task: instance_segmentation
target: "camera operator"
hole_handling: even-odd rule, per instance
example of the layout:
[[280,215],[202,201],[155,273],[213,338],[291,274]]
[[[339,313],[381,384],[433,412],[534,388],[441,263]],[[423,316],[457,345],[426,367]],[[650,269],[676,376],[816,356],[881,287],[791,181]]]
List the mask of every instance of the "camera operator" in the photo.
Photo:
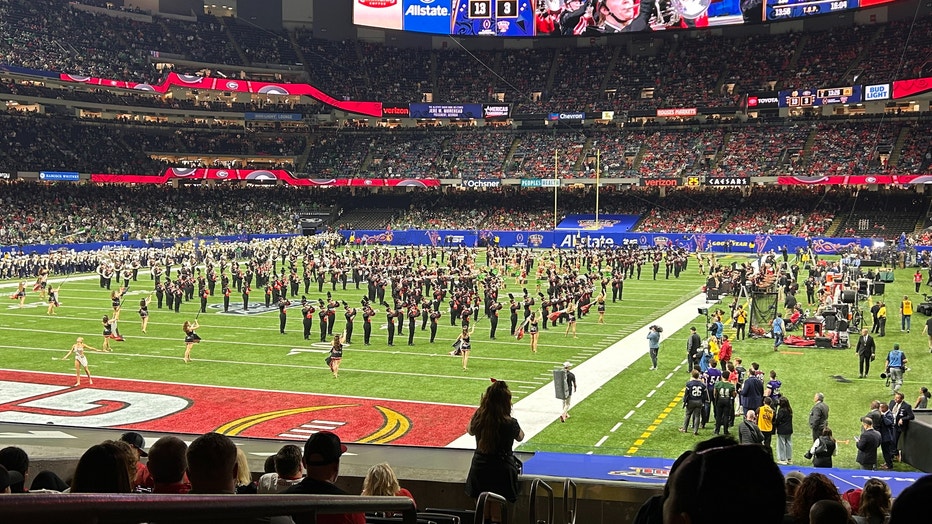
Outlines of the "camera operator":
[[903,374],[906,368],[907,359],[905,353],[900,350],[899,344],[894,344],[893,349],[888,353],[885,365],[887,370],[887,376],[889,377],[892,393],[896,394],[902,386],[903,380]]

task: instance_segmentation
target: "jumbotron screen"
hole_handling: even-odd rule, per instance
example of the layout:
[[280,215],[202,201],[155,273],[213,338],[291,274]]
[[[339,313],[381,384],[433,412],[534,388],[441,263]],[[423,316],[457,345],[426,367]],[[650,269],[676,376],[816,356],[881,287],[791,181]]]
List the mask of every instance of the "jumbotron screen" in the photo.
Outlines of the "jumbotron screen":
[[694,28],[786,20],[875,6],[896,0],[354,0],[353,22],[357,25],[440,35],[522,37],[547,36],[595,36],[615,33]]

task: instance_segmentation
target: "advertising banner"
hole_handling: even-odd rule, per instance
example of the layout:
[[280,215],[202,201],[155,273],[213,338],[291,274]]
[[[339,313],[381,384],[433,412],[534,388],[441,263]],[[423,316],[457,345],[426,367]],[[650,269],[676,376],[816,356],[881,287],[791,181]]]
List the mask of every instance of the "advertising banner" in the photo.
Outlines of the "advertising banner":
[[403,0],[403,25],[405,31],[439,34],[446,34],[451,30],[452,0]]
[[467,118],[478,119],[483,118],[483,108],[482,104],[435,104],[417,103],[409,105],[410,115],[413,118],[445,119],[448,118]]
[[303,120],[303,115],[299,113],[267,113],[247,112],[243,114],[246,121],[299,121]]
[[40,180],[49,181],[76,181],[80,180],[80,176],[78,172],[43,171],[40,171],[39,176]]
[[837,87],[814,89],[800,89],[779,91],[779,107],[783,108],[804,107],[816,107],[826,105],[860,103],[862,100],[862,85],[855,86]]
[[778,176],[778,184],[785,185],[856,185],[879,184],[919,184],[932,182],[932,176],[910,175],[853,175],[849,176]]
[[423,188],[440,186],[440,181],[436,179],[386,179],[382,178],[322,179],[296,178],[290,172],[282,170],[220,169],[208,169],[170,168],[161,175],[127,175],[91,174],[91,181],[97,183],[165,184],[174,179],[203,180],[232,180],[252,182],[271,182],[280,181],[293,186],[342,187],[416,187]]
[[204,77],[193,75],[182,75],[172,71],[162,84],[154,85],[125,81],[121,81],[61,73],[59,80],[116,88],[155,92],[164,94],[172,87],[179,87],[191,89],[277,95],[306,95],[332,107],[352,113],[378,117],[382,116],[381,102],[371,102],[339,100],[308,84],[275,83],[214,77]]
[[697,115],[697,108],[671,108],[669,109],[656,109],[656,117],[689,117]]
[[557,231],[566,230],[570,230],[618,232],[628,232],[635,226],[640,217],[639,215],[623,215],[613,214],[599,215],[597,223],[594,214],[584,214],[582,215],[569,215],[560,222],[557,227]]
[[511,117],[511,104],[483,104],[482,109],[484,118],[488,119],[501,118],[507,118]]
[[501,179],[462,179],[462,186],[467,188],[474,189],[497,188],[501,187]]
[[770,109],[779,107],[779,94],[776,92],[759,92],[749,94],[747,98],[747,107],[749,110],[762,109]]
[[676,187],[681,184],[681,180],[677,178],[651,178],[647,179],[640,179],[640,185],[644,187]]
[[16,172],[10,171],[4,171],[0,170],[0,180],[11,180],[16,179]]
[[894,81],[892,85],[893,88],[892,93],[894,99],[899,99],[926,92],[932,90],[932,77],[922,77],[924,78]]
[[383,117],[402,118],[406,118],[410,116],[410,107],[406,104],[383,104]]
[[750,185],[750,179],[747,177],[706,177],[705,184],[711,186],[729,187],[744,186]]
[[403,29],[403,3],[399,0],[354,0],[353,19],[353,23],[359,25],[398,30]]
[[567,112],[563,113],[548,113],[548,120],[553,121],[580,121],[585,120],[585,112]]
[[891,98],[891,86],[888,82],[887,84],[871,85],[865,86],[865,90],[864,94],[865,101],[880,100],[885,100]]

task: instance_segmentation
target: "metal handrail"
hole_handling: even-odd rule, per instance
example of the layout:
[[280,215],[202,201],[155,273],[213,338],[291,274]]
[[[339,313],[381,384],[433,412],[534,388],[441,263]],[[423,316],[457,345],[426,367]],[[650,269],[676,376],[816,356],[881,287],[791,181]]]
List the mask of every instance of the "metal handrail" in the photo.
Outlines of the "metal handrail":
[[[568,478],[564,480],[563,493],[564,524],[575,524],[578,504],[578,490],[576,482],[573,479]],[[570,488],[572,489],[572,497],[569,496]]]
[[54,523],[96,523],[104,521],[137,522],[193,522],[205,520],[240,519],[287,515],[294,515],[316,520],[317,514],[356,513],[383,511],[402,513],[402,524],[416,524],[417,515],[413,500],[407,497],[376,497],[344,495],[181,495],[143,494],[15,494],[0,496],[0,513],[4,522],[37,524]]
[[505,498],[493,492],[482,492],[479,496],[477,500],[476,510],[474,518],[474,524],[484,524],[485,507],[491,502],[498,503],[501,507],[501,524],[507,524],[507,502]]
[[548,504],[548,513],[546,523],[549,524],[553,524],[554,520],[554,501],[553,490],[546,482],[536,477],[531,483],[530,488],[530,497],[529,520],[530,524],[536,524],[539,522],[537,518],[537,491],[538,487],[542,487],[547,492]]

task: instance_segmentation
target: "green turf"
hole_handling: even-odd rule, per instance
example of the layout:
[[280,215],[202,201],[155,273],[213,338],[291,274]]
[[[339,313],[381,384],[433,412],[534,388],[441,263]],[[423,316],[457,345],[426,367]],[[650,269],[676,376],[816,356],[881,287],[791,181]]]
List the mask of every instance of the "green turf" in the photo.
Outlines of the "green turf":
[[[184,365],[182,323],[196,316],[197,302],[184,303],[179,314],[150,305],[149,334],[141,335],[136,303],[152,285],[147,274],[131,286],[119,328],[127,341],[113,343],[112,354],[88,353],[93,375],[100,376],[476,405],[491,376],[510,381],[516,401],[551,381],[550,371],[568,359],[577,364],[698,293],[705,279],[697,274],[694,260],[687,273],[676,279],[653,281],[646,272],[643,279],[626,281],[623,303],[608,304],[605,325],[598,325],[595,312],[579,322],[577,341],[551,329],[541,333],[539,353],[531,354],[527,342],[508,337],[508,315],[501,317],[497,341],[488,340],[488,319],[479,320],[468,371],[462,371],[459,358],[447,355],[459,329],[451,326],[445,311],[435,344],[428,344],[428,332],[417,329],[414,347],[407,346],[407,335],[396,336],[394,348],[387,346],[386,330],[374,327],[371,347],[362,346],[361,316],[357,321],[353,345],[346,350],[339,379],[332,379],[324,362],[324,352],[288,355],[292,348],[311,348],[303,339],[298,307],[291,311],[285,336],[278,333],[278,311],[248,316],[220,315],[210,311],[200,316],[202,342],[193,348],[194,363]],[[823,391],[831,409],[830,424],[841,442],[835,466],[856,468],[853,438],[859,431],[858,418],[866,413],[871,399],[889,400],[891,394],[878,377],[884,355],[894,342],[900,342],[910,359],[911,370],[904,379],[908,402],[914,402],[920,385],[930,384],[929,356],[922,330],[926,317],[914,314],[912,334],[899,333],[898,302],[907,291],[917,305],[922,297],[912,293],[911,269],[896,271],[897,282],[886,286],[889,309],[888,336],[878,340],[878,358],[870,379],[857,379],[857,359],[853,351],[802,349],[803,354],[773,353],[771,340],[735,342],[735,352],[747,365],[757,360],[765,372],[775,368],[795,411],[794,460],[798,464],[809,441],[807,419],[813,393]],[[678,401],[665,418],[657,419],[679,394],[687,377],[684,368],[656,387],[683,360],[687,329],[664,332],[659,369],[652,372],[646,356],[573,408],[568,423],[556,422],[522,445],[521,449],[607,454],[674,457],[701,438],[677,432],[684,413]],[[6,302],[0,314],[0,357],[9,369],[73,373],[73,361],[52,361],[63,356],[78,335],[97,348],[102,344],[100,317],[110,312],[109,295],[95,280],[70,280],[65,284],[61,294],[62,306],[55,317],[46,316],[45,307],[30,307],[39,297],[30,292],[26,309],[16,309],[13,301]],[[333,296],[357,304],[364,292],[351,286],[345,292],[338,287]],[[841,375],[853,381],[840,384],[830,376]],[[342,329],[344,322],[339,313],[334,332]],[[319,339],[316,317],[311,342]],[[308,298],[321,296],[313,286]],[[691,323],[702,328],[704,317]],[[222,297],[210,297],[211,304],[220,302]],[[699,434],[710,436],[711,426]],[[375,320],[385,322],[381,311]],[[578,373],[580,383],[588,378]]]

